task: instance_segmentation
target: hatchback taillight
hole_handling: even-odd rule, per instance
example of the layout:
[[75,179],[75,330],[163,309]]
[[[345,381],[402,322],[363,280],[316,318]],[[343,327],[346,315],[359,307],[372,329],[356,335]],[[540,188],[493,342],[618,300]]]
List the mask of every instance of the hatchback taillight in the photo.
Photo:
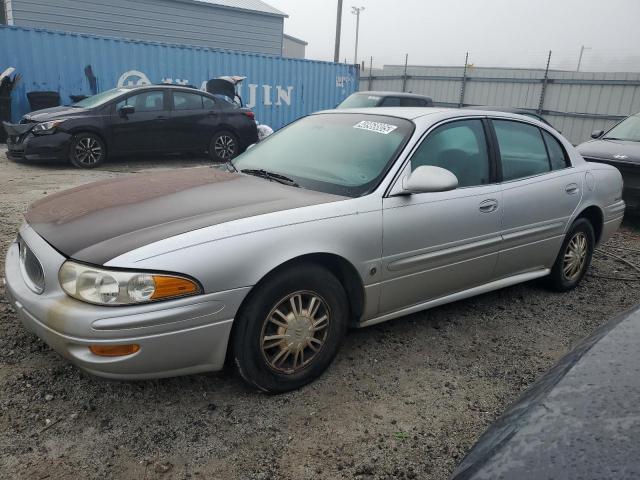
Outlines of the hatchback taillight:
[[251,119],[255,119],[255,115],[253,111],[247,111],[242,113]]

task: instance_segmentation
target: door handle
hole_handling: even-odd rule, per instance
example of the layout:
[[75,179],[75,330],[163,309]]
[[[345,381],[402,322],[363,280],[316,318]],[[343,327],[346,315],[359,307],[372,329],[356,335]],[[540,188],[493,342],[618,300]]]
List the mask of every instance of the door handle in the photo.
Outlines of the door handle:
[[479,208],[480,212],[485,213],[490,213],[496,211],[498,208],[498,202],[493,199],[489,199],[484,201],[479,204]]
[[566,193],[570,195],[573,195],[579,192],[579,187],[577,184],[574,183],[567,185],[565,188]]

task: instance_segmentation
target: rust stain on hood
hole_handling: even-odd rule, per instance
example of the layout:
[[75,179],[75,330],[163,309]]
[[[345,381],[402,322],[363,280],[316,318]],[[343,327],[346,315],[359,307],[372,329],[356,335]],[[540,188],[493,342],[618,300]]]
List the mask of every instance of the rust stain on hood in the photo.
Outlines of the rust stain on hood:
[[80,261],[99,265],[133,249],[190,231],[243,218],[340,200],[344,197],[297,188],[242,174],[225,172],[211,167],[201,167],[146,174],[139,174],[93,183],[51,195],[34,203],[24,217],[35,231],[62,254]]
[[25,215],[26,221],[31,224],[46,223],[63,224],[98,211],[116,207],[135,204],[200,186],[222,182],[237,180],[242,177],[238,175],[207,167],[199,167],[154,173],[149,175],[139,174],[96,182],[53,194],[33,203]]

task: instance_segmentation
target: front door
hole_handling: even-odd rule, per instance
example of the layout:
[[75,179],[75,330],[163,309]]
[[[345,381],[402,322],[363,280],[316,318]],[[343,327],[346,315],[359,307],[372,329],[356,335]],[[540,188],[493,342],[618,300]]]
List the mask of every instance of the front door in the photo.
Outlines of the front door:
[[[146,90],[142,92],[132,95],[117,103],[112,117],[111,132],[111,147],[118,153],[153,152],[166,150],[167,144],[167,133],[169,114],[165,99],[165,93],[161,90]],[[120,114],[120,109],[125,105],[130,105],[135,108],[135,112],[124,116]]]
[[561,143],[550,133],[532,124],[510,120],[497,120],[492,120],[499,149],[503,181],[502,187],[503,207],[503,246],[496,271],[498,276],[503,277],[551,267],[560,249],[568,223],[579,204],[582,193],[582,176],[572,168],[565,150]]
[[487,124],[480,119],[466,119],[445,123],[429,133],[416,150],[405,170],[406,174],[422,165],[431,165],[444,168],[454,173],[458,179],[459,187],[453,191],[395,196],[383,199],[383,282],[381,290],[380,313],[384,314],[480,285],[492,280],[501,243],[500,237],[502,206],[500,185],[496,183],[496,171],[494,158],[490,153],[486,136]]

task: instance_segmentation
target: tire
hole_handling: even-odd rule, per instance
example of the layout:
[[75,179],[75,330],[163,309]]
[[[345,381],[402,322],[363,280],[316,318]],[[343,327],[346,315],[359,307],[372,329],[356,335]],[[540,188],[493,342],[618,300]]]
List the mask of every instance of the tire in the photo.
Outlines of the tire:
[[[239,373],[248,384],[264,392],[275,394],[297,389],[309,383],[321,375],[332,362],[339,349],[347,328],[349,308],[346,293],[337,278],[327,270],[314,264],[303,264],[277,274],[257,287],[241,310],[237,318],[232,343],[232,356]],[[295,311],[303,314],[296,317]],[[296,310],[292,306],[292,300]]]
[[71,164],[78,168],[88,169],[95,168],[102,164],[106,159],[107,154],[106,145],[99,136],[91,133],[79,133],[74,136],[71,143],[69,154],[69,159]]
[[[579,218],[572,225],[566,236],[551,272],[547,280],[548,287],[554,291],[563,292],[574,289],[580,282],[584,276],[591,262],[595,245],[595,236],[593,227],[587,219],[583,218]],[[577,252],[579,258],[574,262],[567,256],[572,253],[575,260]]]
[[239,141],[236,135],[228,131],[220,131],[215,134],[210,142],[209,151],[209,155],[212,161],[217,162],[226,162],[231,160],[237,156],[240,152],[240,148]]

